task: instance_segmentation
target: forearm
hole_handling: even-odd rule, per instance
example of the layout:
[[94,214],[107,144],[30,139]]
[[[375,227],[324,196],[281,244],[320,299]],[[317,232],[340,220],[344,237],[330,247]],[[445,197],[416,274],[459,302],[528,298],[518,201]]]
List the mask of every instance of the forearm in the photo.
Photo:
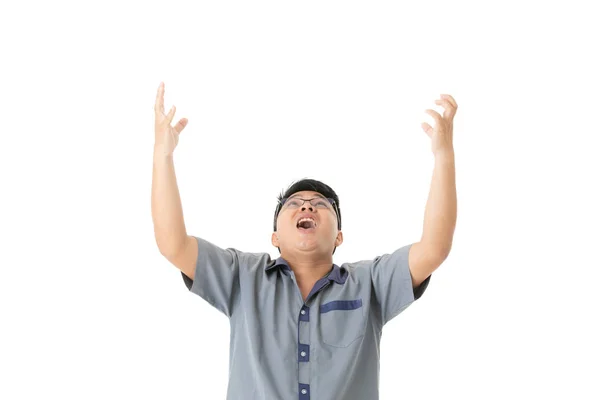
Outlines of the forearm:
[[173,159],[173,155],[164,155],[160,148],[154,148],[151,203],[152,215],[156,242],[161,254],[167,257],[171,256],[181,249],[185,242],[187,237],[180,196],[175,173]]
[[440,257],[445,258],[449,254],[452,244],[457,214],[457,202],[455,178],[455,163],[453,149],[435,154],[435,163],[430,190],[425,212],[423,232],[421,241],[428,244],[433,251],[438,251]]

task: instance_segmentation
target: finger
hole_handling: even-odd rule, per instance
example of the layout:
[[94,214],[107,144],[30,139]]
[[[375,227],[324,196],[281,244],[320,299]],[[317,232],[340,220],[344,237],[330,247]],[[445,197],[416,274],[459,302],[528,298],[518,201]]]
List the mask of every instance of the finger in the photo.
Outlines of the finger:
[[456,102],[454,98],[451,95],[447,94],[441,94],[441,98],[449,101],[455,109],[458,107]]
[[164,84],[165,83],[161,82],[158,88],[155,103],[155,112],[158,113],[164,114]]
[[440,99],[442,100],[437,100],[436,99],[435,104],[440,105],[445,109],[453,108],[453,106],[449,100],[447,99]]
[[426,113],[433,117],[436,122],[436,123],[440,124],[442,121],[442,117],[439,113],[434,110],[430,109],[425,110]]
[[166,123],[170,125],[174,116],[176,109],[177,108],[173,105],[170,110],[166,117],[165,116]]
[[421,125],[422,129],[430,136],[431,136],[433,132],[433,128],[427,123],[423,122]]
[[179,120],[179,121],[175,126],[174,128],[178,135],[179,134],[180,134],[183,129],[187,126],[188,120],[187,118],[183,118]]
[[445,99],[441,100],[437,100],[434,102],[438,105],[441,105],[444,109],[443,117],[445,118],[449,118],[453,117],[454,113],[454,107],[450,102],[449,100]]

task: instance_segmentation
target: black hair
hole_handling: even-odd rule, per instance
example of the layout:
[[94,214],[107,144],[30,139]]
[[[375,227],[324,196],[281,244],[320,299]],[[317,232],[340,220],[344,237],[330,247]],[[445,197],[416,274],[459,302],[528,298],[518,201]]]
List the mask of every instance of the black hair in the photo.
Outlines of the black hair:
[[[335,191],[331,187],[324,183],[313,179],[306,178],[295,182],[290,185],[285,192],[283,190],[277,198],[278,202],[275,211],[273,225],[273,231],[277,232],[277,218],[282,206],[282,201],[286,198],[297,192],[304,191],[314,191],[319,193],[327,198],[332,198],[335,202],[334,210],[336,210],[338,226],[338,230],[341,230],[341,214],[339,198]],[[336,247],[334,247],[333,253],[335,253]],[[278,246],[279,253],[281,252]]]

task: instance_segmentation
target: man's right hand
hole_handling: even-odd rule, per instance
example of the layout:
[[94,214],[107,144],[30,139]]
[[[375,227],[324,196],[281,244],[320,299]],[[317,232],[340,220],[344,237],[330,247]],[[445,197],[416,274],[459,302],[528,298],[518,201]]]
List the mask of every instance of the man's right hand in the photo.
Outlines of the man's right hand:
[[179,135],[186,126],[188,122],[187,118],[182,118],[174,127],[170,126],[177,108],[173,105],[170,110],[169,113],[165,115],[164,104],[164,83],[161,82],[158,89],[155,104],[155,150],[160,151],[161,154],[168,156],[172,155],[179,141]]

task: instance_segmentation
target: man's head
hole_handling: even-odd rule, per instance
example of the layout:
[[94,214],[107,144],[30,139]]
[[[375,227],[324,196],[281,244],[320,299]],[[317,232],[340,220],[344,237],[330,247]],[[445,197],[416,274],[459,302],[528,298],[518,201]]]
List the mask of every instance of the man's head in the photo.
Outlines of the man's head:
[[338,196],[332,188],[321,182],[311,179],[304,179],[294,183],[284,192],[278,196],[278,204],[275,211],[272,239],[272,244],[282,253],[308,252],[316,255],[323,254],[334,254],[337,246],[341,245],[343,238],[341,230],[341,216]]

